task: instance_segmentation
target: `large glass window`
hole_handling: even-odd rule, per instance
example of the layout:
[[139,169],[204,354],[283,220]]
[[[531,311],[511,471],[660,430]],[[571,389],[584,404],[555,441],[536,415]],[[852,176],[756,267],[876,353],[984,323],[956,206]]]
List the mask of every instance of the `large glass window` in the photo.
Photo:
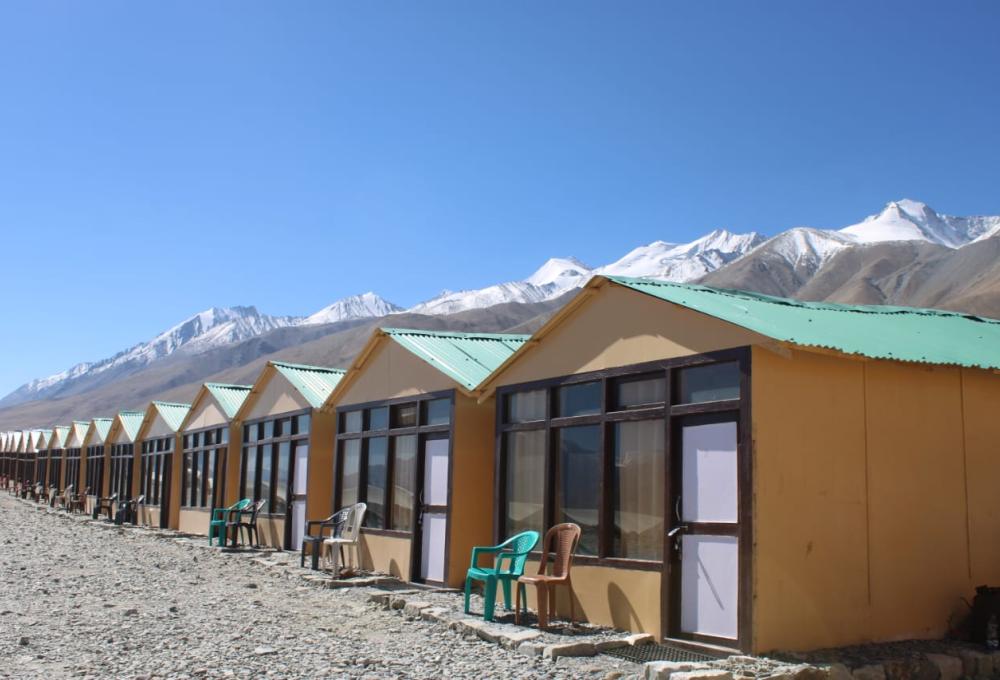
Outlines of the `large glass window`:
[[614,423],[614,451],[612,471],[613,553],[622,557],[651,560],[662,560],[664,531],[663,514],[663,487],[665,456],[665,424],[662,419]]
[[600,496],[601,427],[596,425],[560,428],[556,432],[558,440],[558,456],[555,461],[557,471],[554,497],[555,523],[571,522],[580,525],[582,533],[578,548],[580,554],[598,555],[599,500]]
[[388,439],[384,437],[374,437],[366,440],[367,450],[366,461],[367,465],[366,476],[366,497],[367,509],[365,517],[365,525],[372,527],[385,527],[385,505],[388,455]]
[[289,500],[293,482],[302,490],[307,486],[301,479],[298,483],[292,479],[293,451],[296,446],[307,446],[311,419],[309,412],[264,420],[248,424],[244,428],[244,444],[241,458],[240,497],[266,501],[262,513],[273,515],[286,515],[289,508]]
[[[225,469],[228,452],[228,426],[216,427],[187,433],[183,436],[182,443],[183,448],[181,505],[186,508],[209,509],[225,506]],[[164,489],[163,473],[170,458],[166,453],[161,453],[154,459],[162,465],[155,487],[160,490]],[[172,438],[166,438],[157,442],[157,449],[164,450]]]
[[[150,505],[161,504],[165,498],[166,491],[164,487],[165,481],[165,470],[169,469],[174,443],[174,435],[145,440],[141,445],[142,467],[141,474],[140,491],[145,497],[145,504]],[[182,505],[186,504],[182,499]]]
[[622,371],[615,375],[585,376],[550,385],[500,388],[497,399],[500,424],[502,485],[498,489],[504,539],[528,528],[542,532],[556,523],[573,522],[583,529],[578,552],[584,556],[658,562],[664,559],[667,504],[667,431],[673,418],[691,417],[690,403],[721,402],[706,405],[707,410],[719,412],[739,410],[741,358],[721,362],[657,367],[637,366],[634,372]]
[[418,510],[418,465],[421,443],[425,434],[450,433],[451,398],[437,397],[411,400],[365,408],[345,409],[339,412],[338,452],[335,473],[337,506],[343,508],[358,502],[366,502],[365,528],[372,529],[410,532],[415,522],[415,514]]
[[740,373],[737,361],[679,369],[678,374],[678,397],[676,403],[683,404],[738,399],[740,395]]
[[343,460],[340,489],[341,499],[341,505],[345,507],[356,504],[359,500],[361,448],[362,440],[358,439],[345,440],[341,445],[342,456]]
[[418,435],[401,435],[392,438],[393,460],[392,514],[390,528],[401,531],[410,531],[412,526],[415,499],[414,498],[415,491],[418,439]]
[[540,430],[510,432],[505,435],[506,449],[506,537],[527,530],[543,531],[545,525],[544,510],[545,472],[545,430]]

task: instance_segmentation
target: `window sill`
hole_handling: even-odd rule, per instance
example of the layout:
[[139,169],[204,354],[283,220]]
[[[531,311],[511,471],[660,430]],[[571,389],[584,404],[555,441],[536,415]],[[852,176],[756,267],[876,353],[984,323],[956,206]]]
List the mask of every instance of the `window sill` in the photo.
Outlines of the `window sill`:
[[412,535],[411,532],[398,530],[380,529],[377,528],[361,527],[361,533],[366,534],[370,534],[376,536],[384,536],[398,538],[412,539]]
[[[660,561],[613,557],[599,557],[587,555],[574,555],[573,564],[577,566],[592,566],[627,570],[650,571],[661,571],[664,564]],[[541,560],[541,551],[534,551],[529,554],[529,559]],[[554,557],[551,553],[549,557]]]

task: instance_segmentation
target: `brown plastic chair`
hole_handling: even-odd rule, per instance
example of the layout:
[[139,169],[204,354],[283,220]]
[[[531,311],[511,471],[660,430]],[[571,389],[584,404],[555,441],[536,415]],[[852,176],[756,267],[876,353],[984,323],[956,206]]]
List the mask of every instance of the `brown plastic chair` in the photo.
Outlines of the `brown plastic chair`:
[[[581,528],[575,523],[562,523],[552,527],[546,532],[542,545],[542,554],[537,575],[531,576],[525,575],[518,578],[518,583],[535,586],[537,590],[538,610],[538,626],[542,629],[547,628],[549,610],[555,615],[555,586],[564,585],[569,589],[570,613],[570,622],[574,622],[573,595],[570,573],[572,562],[581,534]],[[515,601],[515,623],[519,625],[521,608],[520,597],[521,588],[516,588]],[[547,573],[550,553],[554,553],[551,575]]]

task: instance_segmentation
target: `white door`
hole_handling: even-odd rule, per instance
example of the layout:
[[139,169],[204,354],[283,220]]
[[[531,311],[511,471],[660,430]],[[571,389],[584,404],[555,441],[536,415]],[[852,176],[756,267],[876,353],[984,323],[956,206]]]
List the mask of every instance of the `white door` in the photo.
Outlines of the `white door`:
[[291,522],[290,549],[295,550],[301,549],[306,522],[306,500],[308,473],[308,445],[301,444],[296,446],[294,452],[293,479],[293,487],[291,497]]
[[681,478],[679,510],[680,532],[679,630],[682,634],[706,636],[736,640],[738,636],[738,602],[739,586],[737,425],[735,421],[683,426],[681,432]]
[[445,578],[445,559],[447,536],[447,520],[449,465],[449,439],[445,438],[425,439],[424,451],[423,499],[421,505],[421,549],[420,580],[444,582]]

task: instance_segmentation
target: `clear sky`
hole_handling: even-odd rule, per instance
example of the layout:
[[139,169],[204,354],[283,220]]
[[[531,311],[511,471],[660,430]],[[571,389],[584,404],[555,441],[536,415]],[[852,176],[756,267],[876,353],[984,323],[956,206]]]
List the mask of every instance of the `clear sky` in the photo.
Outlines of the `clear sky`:
[[8,0],[0,4],[0,239],[3,330],[0,334],[0,393],[83,360],[101,359],[211,305],[253,304],[268,314],[308,314],[343,296],[373,290],[401,305],[410,305],[446,289],[472,288],[527,276],[549,256],[572,255],[597,266],[651,240],[687,241],[714,227],[774,233],[794,225],[840,226],[860,220],[894,198],[917,198],[948,214],[1000,214],[1000,2],[454,2],[57,2]]

